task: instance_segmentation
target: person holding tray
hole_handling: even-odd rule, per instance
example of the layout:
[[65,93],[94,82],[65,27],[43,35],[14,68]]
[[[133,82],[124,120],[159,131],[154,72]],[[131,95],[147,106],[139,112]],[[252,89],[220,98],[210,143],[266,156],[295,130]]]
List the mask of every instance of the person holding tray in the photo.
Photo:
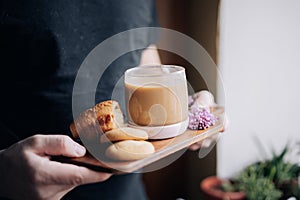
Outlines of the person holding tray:
[[[73,141],[68,135],[69,125],[72,121],[72,89],[77,71],[87,54],[97,45],[113,35],[133,28],[157,26],[155,7],[154,1],[148,0],[125,0],[121,1],[113,0],[82,1],[78,0],[44,0],[40,1],[0,0],[0,22],[0,54],[2,69],[0,84],[2,95],[1,100],[0,139],[0,199],[135,199],[147,199],[140,174],[130,174],[115,176],[105,173],[96,172],[83,167],[51,161],[50,156],[61,155],[72,157],[82,157],[86,151],[84,147]],[[97,102],[109,99],[113,88],[123,72],[129,67],[150,63],[159,63],[160,61],[156,50],[148,49],[134,51],[124,55],[114,61],[105,73],[103,83],[99,85],[96,95]],[[149,47],[156,42],[151,37],[123,42],[127,45],[132,45],[136,42],[142,42]]]

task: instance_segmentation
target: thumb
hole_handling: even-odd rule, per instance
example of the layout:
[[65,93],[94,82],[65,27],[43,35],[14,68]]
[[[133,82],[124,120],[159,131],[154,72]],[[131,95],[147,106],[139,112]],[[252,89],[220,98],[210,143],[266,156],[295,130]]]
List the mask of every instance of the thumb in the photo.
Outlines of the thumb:
[[74,141],[69,137],[65,135],[36,135],[29,138],[28,143],[33,150],[40,154],[51,155],[51,156],[60,155],[71,157],[80,157],[85,155],[86,151],[86,149],[82,146],[76,142]]

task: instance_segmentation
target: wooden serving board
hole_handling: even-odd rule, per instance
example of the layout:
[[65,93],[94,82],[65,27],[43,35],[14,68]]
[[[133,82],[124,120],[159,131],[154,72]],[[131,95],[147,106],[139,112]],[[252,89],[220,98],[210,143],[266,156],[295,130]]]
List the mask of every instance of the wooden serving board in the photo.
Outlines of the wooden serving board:
[[96,159],[92,155],[88,153],[84,156],[79,158],[71,158],[60,156],[51,158],[53,160],[65,163],[69,163],[77,165],[86,167],[96,171],[105,172],[116,174],[129,173],[142,169],[159,161],[179,151],[187,148],[194,143],[202,141],[207,138],[215,135],[222,131],[223,127],[223,121],[224,107],[217,107],[213,108],[213,114],[217,117],[217,121],[215,125],[205,130],[198,130],[196,131],[187,129],[183,134],[169,139],[159,140],[149,140],[155,148],[155,153],[150,156],[143,159],[138,160],[134,161],[114,161],[107,159],[104,161]]

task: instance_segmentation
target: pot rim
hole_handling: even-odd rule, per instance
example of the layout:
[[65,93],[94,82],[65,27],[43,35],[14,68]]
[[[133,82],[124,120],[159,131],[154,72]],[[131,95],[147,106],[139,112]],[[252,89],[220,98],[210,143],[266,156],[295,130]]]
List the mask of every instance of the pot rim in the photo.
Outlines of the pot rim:
[[222,199],[226,199],[227,198],[233,200],[239,200],[247,198],[245,193],[241,191],[237,192],[226,192],[222,191],[216,187],[220,186],[223,181],[227,179],[222,179],[216,176],[209,176],[201,181],[200,186],[201,190],[207,195],[215,197]]

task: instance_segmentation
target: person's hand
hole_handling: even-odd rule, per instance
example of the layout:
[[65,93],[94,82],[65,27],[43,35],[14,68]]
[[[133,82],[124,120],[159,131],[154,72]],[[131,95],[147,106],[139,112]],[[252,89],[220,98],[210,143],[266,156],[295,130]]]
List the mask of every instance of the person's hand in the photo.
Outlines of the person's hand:
[[109,178],[112,174],[101,173],[90,170],[86,168],[77,166],[70,164],[65,164],[53,161],[50,160],[50,156],[61,155],[71,157],[80,157],[84,155],[86,151],[84,147],[73,141],[70,137],[62,135],[35,135],[13,145],[9,148],[0,152],[0,196],[2,196],[14,199],[59,199],[75,187],[82,184],[92,183],[104,181]]
[[[220,134],[216,134],[216,135],[207,138],[199,142],[192,144],[189,148],[189,150],[195,151],[204,148],[205,150],[206,151],[211,150],[217,142],[220,136]],[[225,114],[224,118],[224,122],[222,130],[220,131],[221,133],[226,131],[228,129],[229,123],[228,117]],[[201,153],[200,151],[199,153]]]

